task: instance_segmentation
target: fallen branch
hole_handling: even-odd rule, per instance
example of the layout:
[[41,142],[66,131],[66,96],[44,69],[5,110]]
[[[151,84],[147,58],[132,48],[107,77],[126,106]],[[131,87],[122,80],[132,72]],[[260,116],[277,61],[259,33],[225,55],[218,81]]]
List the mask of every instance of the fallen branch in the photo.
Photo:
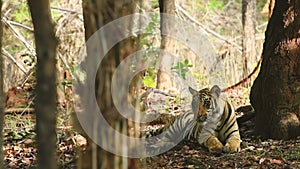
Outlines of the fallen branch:
[[245,105],[247,106],[242,106],[238,108],[237,108],[235,112],[238,112],[238,114],[242,114],[242,115],[238,117],[237,115],[237,120],[239,127],[243,126],[243,122],[244,123],[255,118],[256,114],[254,108],[250,105]]
[[244,112],[242,116],[237,118],[237,122],[239,126],[242,126],[243,124],[244,123],[254,118],[255,118],[256,114],[255,111],[250,111],[248,112]]
[[34,112],[34,108],[8,108],[10,109],[5,109],[4,112],[6,114],[11,114],[16,113],[20,114],[25,113],[33,113]]

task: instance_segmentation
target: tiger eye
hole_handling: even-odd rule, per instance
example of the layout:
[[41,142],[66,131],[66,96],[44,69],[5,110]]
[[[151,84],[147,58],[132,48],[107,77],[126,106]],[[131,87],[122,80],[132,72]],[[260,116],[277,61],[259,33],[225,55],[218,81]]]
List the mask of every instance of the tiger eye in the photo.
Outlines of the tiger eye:
[[208,109],[210,108],[211,104],[211,99],[209,98],[204,98],[202,99],[203,105],[204,107]]

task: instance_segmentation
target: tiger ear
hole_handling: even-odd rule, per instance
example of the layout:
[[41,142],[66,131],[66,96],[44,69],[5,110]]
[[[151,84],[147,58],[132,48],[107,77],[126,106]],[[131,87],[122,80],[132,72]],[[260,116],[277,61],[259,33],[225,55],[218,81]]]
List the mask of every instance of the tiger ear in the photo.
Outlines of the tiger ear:
[[214,85],[211,89],[211,94],[217,97],[219,97],[221,92],[221,90],[219,86],[218,85]]
[[198,93],[198,91],[190,87],[189,86],[189,90],[192,95],[197,95]]

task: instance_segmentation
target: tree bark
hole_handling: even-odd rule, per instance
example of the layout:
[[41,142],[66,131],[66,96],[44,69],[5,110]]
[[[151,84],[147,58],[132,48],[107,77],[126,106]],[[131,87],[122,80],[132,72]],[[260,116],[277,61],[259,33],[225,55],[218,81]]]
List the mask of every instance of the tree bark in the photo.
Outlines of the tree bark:
[[250,100],[256,112],[256,131],[264,137],[266,138],[287,139],[295,137],[300,135],[300,63],[300,16],[300,0],[285,0],[283,1],[276,1],[272,16],[271,16],[265,35],[266,37],[263,49],[263,59],[260,72],[251,89]]
[[[0,148],[1,146],[0,153],[0,168],[4,168],[4,161],[3,146],[3,137],[4,139],[3,130],[4,117],[4,113],[5,99],[6,101],[4,90],[4,81],[3,62],[3,58],[1,55],[0,60]],[[0,24],[0,49],[2,49],[2,34],[3,36],[2,21]],[[2,0],[0,0],[0,9],[2,9]],[[2,14],[0,11],[0,18],[2,18]]]
[[29,0],[28,3],[30,10],[31,15],[34,28],[34,34],[36,47],[37,59],[37,69],[36,73],[37,77],[36,96],[35,101],[35,109],[37,121],[36,129],[37,135],[38,161],[38,167],[42,169],[53,169],[57,168],[56,157],[56,97],[56,61],[55,57],[56,53],[57,41],[54,31],[54,26],[51,21],[50,5],[48,1],[33,0]]
[[[256,54],[255,40],[256,22],[256,0],[243,0],[242,3],[242,14],[243,34],[243,41],[242,45],[243,47],[242,56],[244,60],[243,74],[245,78],[246,77],[247,77],[257,61]],[[245,87],[246,87],[250,84],[246,83],[245,83]]]
[[[165,51],[174,54],[174,41],[169,37],[163,34],[161,36],[161,44],[160,51],[161,49],[160,55],[158,71],[157,76],[157,88],[160,89],[164,90],[172,87],[173,86],[172,82],[171,71],[171,67],[173,63],[173,59],[168,59],[171,57],[165,57],[165,52],[162,51]],[[175,15],[175,0],[159,0],[160,12],[162,14]],[[162,32],[166,33],[171,30],[173,24],[169,20],[165,19],[163,15],[161,15],[160,25],[161,31]]]
[[[113,102],[111,92],[112,78],[116,68],[124,58],[131,54],[134,49],[134,44],[132,39],[126,39],[115,46],[106,54],[101,63],[97,72],[97,76],[95,80],[95,92],[99,108],[102,114],[110,125],[113,128],[123,134],[128,134],[128,124],[127,119],[123,118],[116,109]],[[125,1],[117,0],[113,1],[109,0],[88,0],[83,2],[83,8],[85,32],[85,37],[87,41],[95,32],[106,24],[119,18],[133,13],[134,10],[133,5],[133,0]],[[118,156],[106,151],[100,147],[90,139],[88,139],[86,152],[80,155],[78,163],[78,168],[82,169],[119,168],[137,168],[137,160]],[[109,133],[105,128],[101,128],[101,131],[97,131],[94,136],[96,138],[100,138],[103,143],[118,147],[117,146],[119,140],[113,133]],[[105,46],[106,42],[105,38],[99,39],[100,46]],[[119,80],[122,85],[122,80],[126,80],[126,70],[124,70],[124,78]],[[91,121],[91,126],[98,126],[97,121]],[[94,57],[88,53],[87,57]],[[120,91],[120,95],[125,94]]]

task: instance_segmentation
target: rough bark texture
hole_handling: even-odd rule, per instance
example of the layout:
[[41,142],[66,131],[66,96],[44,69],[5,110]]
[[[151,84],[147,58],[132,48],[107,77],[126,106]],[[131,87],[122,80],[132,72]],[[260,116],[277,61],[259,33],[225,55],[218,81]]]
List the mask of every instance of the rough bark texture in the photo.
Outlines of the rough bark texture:
[[[168,59],[168,57],[164,57],[164,52],[160,52],[159,67],[157,75],[157,88],[160,89],[164,90],[172,87],[171,68],[171,67],[173,63],[173,59]],[[163,13],[171,15],[175,15],[175,0],[159,0],[160,12],[161,13]],[[174,54],[174,44],[173,39],[165,35],[161,35],[161,45],[160,49],[163,51],[164,50],[172,54]],[[161,22],[160,26],[161,28],[161,32],[165,32],[166,33],[171,29],[173,24],[168,20],[164,19],[163,15],[161,15]]]
[[[242,14],[243,34],[243,49],[242,53],[244,60],[244,67],[243,71],[244,77],[248,76],[255,65],[258,59],[257,60],[256,55],[255,40],[256,22],[255,17],[256,19],[256,0],[243,0],[242,3]],[[244,83],[248,86],[250,84]]]
[[[1,146],[0,153],[0,168],[4,168],[4,156],[2,146],[3,148],[3,137],[4,139],[3,132],[4,114],[5,99],[4,86],[3,81],[4,83],[3,61],[3,59],[1,55],[0,60],[0,148]],[[2,21],[0,24],[0,50],[2,47],[2,37],[3,33],[2,26]],[[2,0],[0,0],[0,9],[2,9]],[[0,14],[0,18],[2,18],[1,12]]]
[[36,88],[35,109],[37,120],[36,130],[37,134],[38,160],[38,164],[39,168],[46,169],[53,169],[57,168],[55,155],[56,149],[56,61],[55,57],[56,53],[57,41],[54,31],[54,26],[51,21],[50,5],[48,1],[33,0],[29,0],[28,3],[30,10],[31,15],[34,28],[34,34],[36,47],[37,59],[37,84]]
[[300,0],[284,0],[280,1],[276,1],[274,9],[266,31],[266,37],[263,50],[263,59],[260,72],[252,87],[250,98],[252,104],[256,112],[256,131],[263,136],[269,138],[287,139],[298,136],[300,135],[300,63]]
[[[116,130],[124,134],[128,134],[128,124],[127,119],[122,118],[122,117],[116,109],[113,102],[111,93],[112,77],[114,72],[121,61],[127,56],[133,52],[134,48],[132,39],[126,39],[115,46],[106,54],[99,67],[95,81],[97,102],[101,112],[109,124]],[[83,2],[83,8],[85,32],[86,40],[87,40],[91,37],[93,33],[106,24],[119,18],[133,13],[133,0],[125,1],[117,0],[113,1],[109,0],[88,0]],[[102,169],[117,168],[137,168],[136,164],[138,160],[118,156],[106,151],[100,147],[90,139],[88,139],[87,151],[80,155],[78,164],[78,168],[85,169],[97,169],[104,168]],[[119,139],[113,133],[109,133],[105,128],[101,128],[101,131],[95,132],[95,138],[100,138],[103,143],[118,147]],[[124,84],[122,81],[126,80],[126,70],[123,71],[124,75],[123,79],[118,79],[120,84]],[[99,42],[101,46],[105,46],[106,41],[102,38]],[[91,121],[91,126],[96,126],[98,125],[96,121]],[[88,53],[88,57],[93,57]],[[119,91],[121,96],[123,91]],[[127,99],[127,94],[123,96]],[[124,101],[124,105],[128,103]]]

